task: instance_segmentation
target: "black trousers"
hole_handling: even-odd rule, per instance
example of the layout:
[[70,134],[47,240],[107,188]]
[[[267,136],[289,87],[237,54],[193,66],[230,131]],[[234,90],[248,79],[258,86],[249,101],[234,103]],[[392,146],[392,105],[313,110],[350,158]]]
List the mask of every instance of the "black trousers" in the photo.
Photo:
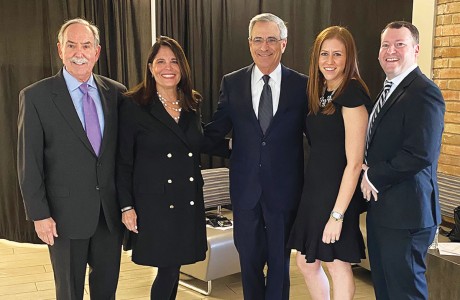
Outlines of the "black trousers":
[[151,300],[172,300],[176,299],[177,292],[178,288],[179,277],[180,271],[180,266],[173,266],[171,267],[158,267],[157,275],[152,285],[151,290]]
[[93,236],[87,239],[71,239],[59,236],[55,241],[54,245],[49,247],[51,261],[54,273],[57,300],[83,300],[86,267],[89,265],[89,280],[90,296],[92,300],[106,300],[115,299],[115,295],[118,282],[120,263],[122,233],[121,228],[116,232],[110,232],[107,226],[101,208],[101,214],[98,226]]

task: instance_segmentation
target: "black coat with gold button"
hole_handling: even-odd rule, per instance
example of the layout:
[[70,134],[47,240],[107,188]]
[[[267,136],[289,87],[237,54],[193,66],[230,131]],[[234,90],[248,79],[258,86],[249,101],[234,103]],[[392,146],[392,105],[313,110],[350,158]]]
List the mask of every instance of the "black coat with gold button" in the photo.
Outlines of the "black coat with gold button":
[[128,99],[124,101],[119,110],[119,147],[117,161],[117,188],[120,207],[133,206],[138,216],[137,224],[139,233],[134,234],[132,260],[137,264],[162,267],[188,264],[205,259],[207,245],[206,240],[205,217],[202,188],[203,184],[200,168],[200,148],[203,137],[199,112],[182,110],[178,124],[169,115],[159,100],[155,98],[149,106],[141,106]]

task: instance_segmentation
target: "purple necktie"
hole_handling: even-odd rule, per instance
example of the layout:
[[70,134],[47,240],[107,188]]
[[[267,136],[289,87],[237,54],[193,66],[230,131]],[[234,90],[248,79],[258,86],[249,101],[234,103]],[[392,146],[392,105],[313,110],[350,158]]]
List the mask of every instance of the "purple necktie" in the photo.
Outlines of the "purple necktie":
[[98,116],[95,104],[93,99],[88,92],[89,87],[87,83],[82,83],[79,88],[83,94],[83,107],[85,127],[86,132],[89,140],[96,154],[99,155],[99,152],[102,138]]

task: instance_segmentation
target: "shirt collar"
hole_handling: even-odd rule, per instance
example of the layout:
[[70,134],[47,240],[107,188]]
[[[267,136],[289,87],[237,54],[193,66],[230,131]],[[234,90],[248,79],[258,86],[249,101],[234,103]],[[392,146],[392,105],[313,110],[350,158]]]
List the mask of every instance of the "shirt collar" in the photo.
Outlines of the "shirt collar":
[[[64,66],[63,68],[63,76],[66,82],[69,91],[73,91],[78,88],[82,83],[79,81],[68,72]],[[92,73],[89,79],[88,78],[87,84],[91,87],[97,89],[94,78],[93,74]]]
[[393,83],[392,88],[396,88],[402,81],[406,76],[416,68],[419,66],[416,64],[414,64],[405,71],[399,75],[390,80],[386,79],[387,80]]
[[[274,71],[269,74],[271,80],[272,80],[276,83],[280,83],[281,81],[281,73],[282,75],[281,68],[281,64],[278,64]],[[262,78],[265,74],[263,74],[257,66],[258,65],[254,65],[253,74],[253,75],[256,80],[256,82],[263,81]]]

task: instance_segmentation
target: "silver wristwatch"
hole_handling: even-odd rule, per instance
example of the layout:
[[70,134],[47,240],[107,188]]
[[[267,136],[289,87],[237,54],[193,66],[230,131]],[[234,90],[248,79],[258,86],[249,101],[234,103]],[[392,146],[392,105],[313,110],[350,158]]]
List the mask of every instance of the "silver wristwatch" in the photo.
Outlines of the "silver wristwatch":
[[336,221],[338,221],[342,222],[344,218],[344,215],[338,212],[334,211],[332,211],[330,215],[330,217]]

